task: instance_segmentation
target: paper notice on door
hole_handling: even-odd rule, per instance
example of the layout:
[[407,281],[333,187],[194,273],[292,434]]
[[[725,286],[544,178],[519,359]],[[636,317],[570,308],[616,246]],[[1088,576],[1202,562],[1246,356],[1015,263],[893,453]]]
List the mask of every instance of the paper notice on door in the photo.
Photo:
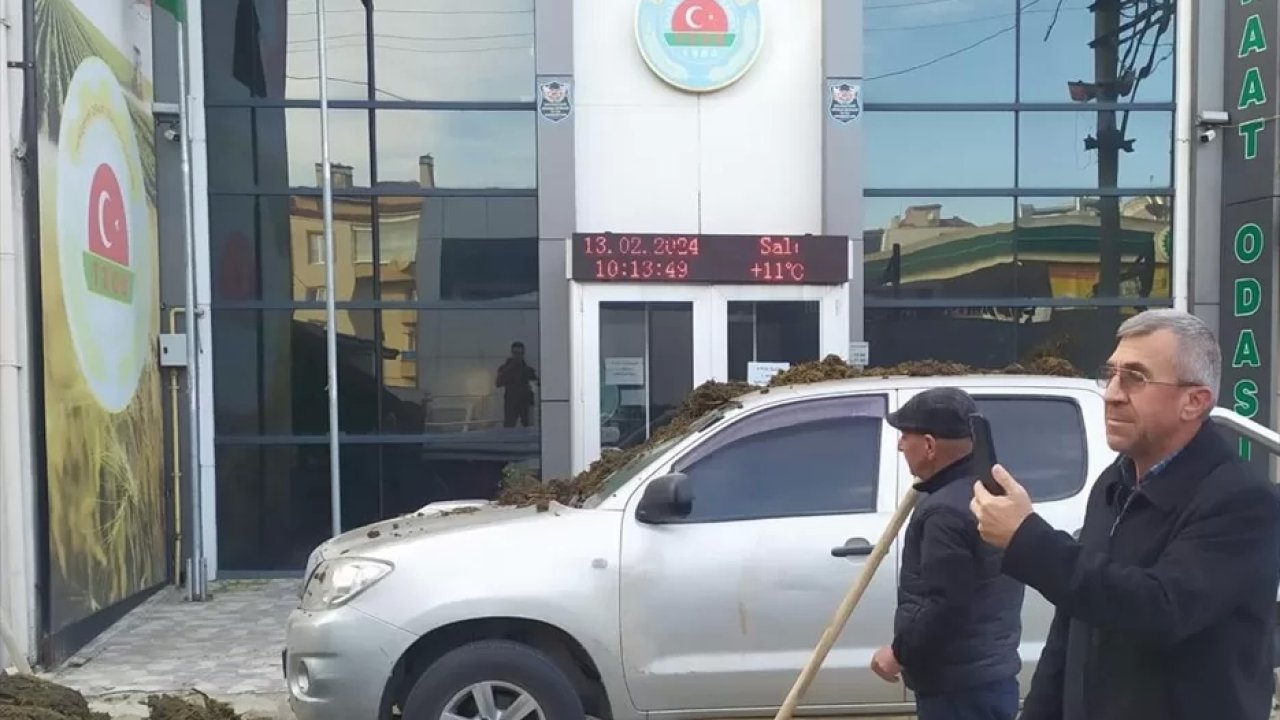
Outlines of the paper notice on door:
[[776,373],[789,369],[790,363],[766,362],[748,362],[747,373],[747,379],[749,384],[761,386],[767,385],[769,381]]
[[604,381],[606,385],[617,386],[644,386],[645,382],[644,363],[644,357],[611,357],[604,360]]

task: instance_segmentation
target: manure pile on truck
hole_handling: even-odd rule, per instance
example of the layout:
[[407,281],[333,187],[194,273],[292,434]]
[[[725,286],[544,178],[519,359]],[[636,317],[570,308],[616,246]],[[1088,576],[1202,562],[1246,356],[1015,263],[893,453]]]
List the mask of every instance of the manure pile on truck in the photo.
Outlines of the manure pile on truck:
[[834,354],[821,360],[794,366],[775,375],[765,388],[743,383],[709,381],[696,388],[685,398],[679,411],[670,423],[655,431],[645,443],[628,449],[606,453],[573,478],[544,481],[527,474],[510,475],[504,481],[497,499],[497,504],[521,507],[535,505],[543,509],[552,501],[571,507],[578,506],[597,491],[609,475],[651,447],[681,433],[699,417],[742,395],[770,388],[860,377],[990,375],[1045,375],[1065,377],[1082,377],[1082,373],[1070,362],[1054,353],[1052,349],[1041,349],[1031,353],[1025,361],[994,370],[976,368],[963,364],[927,360],[907,362],[895,366],[862,368],[849,364]]

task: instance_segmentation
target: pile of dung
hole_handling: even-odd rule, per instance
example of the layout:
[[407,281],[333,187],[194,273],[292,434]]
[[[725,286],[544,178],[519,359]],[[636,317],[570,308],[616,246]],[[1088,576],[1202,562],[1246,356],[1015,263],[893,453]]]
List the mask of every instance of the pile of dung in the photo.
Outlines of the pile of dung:
[[[0,720],[110,720],[110,716],[104,713],[90,711],[88,703],[81,693],[65,686],[35,677],[0,673]],[[204,696],[197,702],[170,695],[152,695],[146,699],[150,720],[245,720],[228,705]]]
[[[498,505],[517,506],[535,506],[545,511],[552,501],[568,506],[578,506],[597,491],[611,474],[650,448],[682,432],[694,421],[740,396],[763,389],[746,383],[709,381],[694,389],[685,399],[677,415],[671,422],[657,430],[645,443],[628,449],[605,453],[585,470],[570,479],[552,479],[545,482],[527,472],[512,471],[504,478],[497,500]],[[775,375],[768,384],[768,388],[861,377],[924,376],[953,376],[974,374],[1043,375],[1080,378],[1083,374],[1071,363],[1058,355],[1062,348],[1055,346],[1044,346],[1032,350],[1023,361],[996,370],[980,369],[959,363],[926,360],[907,362],[888,367],[863,368],[848,363],[838,356],[830,355],[821,360],[794,366]]]
[[147,698],[146,704],[150,711],[149,720],[241,720],[242,716],[235,712],[231,706],[203,695],[199,703],[170,695],[154,695]]
[[72,689],[34,677],[22,675],[0,674],[0,720],[110,720],[107,714],[90,712],[87,701],[80,693]]

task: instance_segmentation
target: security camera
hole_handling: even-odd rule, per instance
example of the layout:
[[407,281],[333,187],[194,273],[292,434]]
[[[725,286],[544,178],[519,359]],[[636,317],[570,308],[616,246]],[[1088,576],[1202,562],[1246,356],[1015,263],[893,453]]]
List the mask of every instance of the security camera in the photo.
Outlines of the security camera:
[[1201,111],[1198,116],[1197,125],[1208,127],[1223,126],[1230,124],[1230,115],[1225,111]]
[[1213,141],[1217,135],[1217,131],[1212,128],[1207,128],[1199,131],[1199,138],[1200,142],[1206,144]]
[[171,142],[176,142],[180,137],[180,132],[176,124],[167,125],[162,133],[165,139]]

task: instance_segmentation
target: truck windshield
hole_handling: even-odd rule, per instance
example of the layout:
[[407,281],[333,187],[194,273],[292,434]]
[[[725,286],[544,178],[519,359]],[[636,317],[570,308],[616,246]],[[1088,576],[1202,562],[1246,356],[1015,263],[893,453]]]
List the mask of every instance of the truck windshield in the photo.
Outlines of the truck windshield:
[[730,407],[740,407],[735,403],[731,402],[701,417],[692,423],[683,431],[639,453],[632,459],[606,478],[598,491],[583,502],[582,507],[588,509],[596,507],[624,486],[646,468],[650,461],[690,435],[700,432],[720,420]]

